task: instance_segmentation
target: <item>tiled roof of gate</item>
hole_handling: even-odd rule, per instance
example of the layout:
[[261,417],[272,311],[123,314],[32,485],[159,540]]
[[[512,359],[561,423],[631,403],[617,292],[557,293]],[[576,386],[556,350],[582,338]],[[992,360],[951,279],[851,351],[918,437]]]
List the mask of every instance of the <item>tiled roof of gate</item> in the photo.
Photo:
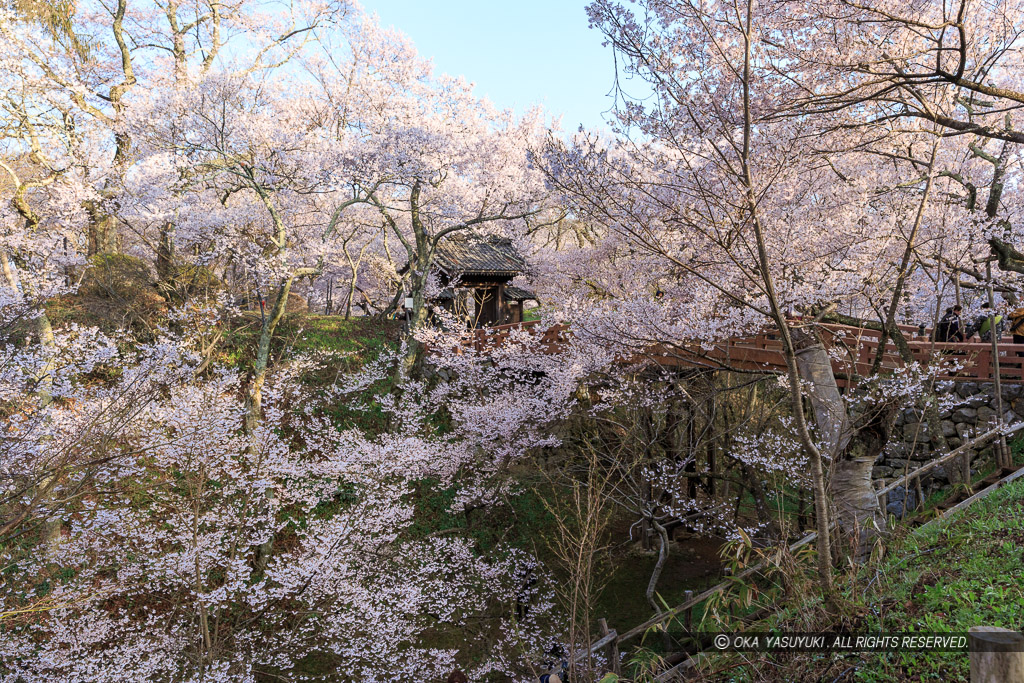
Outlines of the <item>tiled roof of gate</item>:
[[536,295],[532,292],[528,290],[516,287],[508,284],[504,289],[504,296],[506,300],[513,301],[517,301],[536,300]]
[[434,260],[435,265],[450,276],[477,275],[508,275],[512,276],[522,273],[525,269],[525,262],[512,245],[511,240],[493,237],[487,238],[475,237],[471,238],[451,238],[438,245]]

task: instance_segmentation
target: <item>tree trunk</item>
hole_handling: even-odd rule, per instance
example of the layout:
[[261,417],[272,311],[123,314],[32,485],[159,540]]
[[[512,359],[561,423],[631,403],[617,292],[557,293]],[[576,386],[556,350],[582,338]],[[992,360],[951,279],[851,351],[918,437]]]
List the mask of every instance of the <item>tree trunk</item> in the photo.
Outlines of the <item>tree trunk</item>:
[[793,334],[796,351],[796,359],[801,378],[808,383],[808,394],[811,404],[819,438],[824,445],[824,455],[835,460],[843,451],[849,442],[851,434],[850,423],[845,403],[838,389],[829,354],[815,333],[794,329]]
[[406,352],[398,369],[400,375],[406,377],[412,376],[418,368],[423,350],[421,345],[415,337],[415,333],[424,326],[427,320],[427,306],[425,290],[433,259],[436,243],[427,233],[427,229],[421,219],[420,208],[420,182],[418,179],[412,187],[409,200],[410,220],[415,240],[415,248],[410,244],[405,245],[409,254],[410,294],[413,301],[412,309],[409,314],[409,321]]
[[174,224],[170,222],[166,222],[160,228],[159,244],[157,250],[156,268],[160,280],[167,282],[171,277],[172,273],[172,267],[175,259],[174,238]]
[[345,320],[349,320],[351,318],[351,314],[355,292],[357,284],[357,274],[354,269],[349,284],[349,291],[347,296],[344,316]]
[[831,482],[836,510],[836,518],[842,533],[849,541],[850,555],[857,562],[862,562],[869,556],[872,544],[884,524],[872,483],[871,471],[878,454],[885,445],[884,440],[877,449],[873,441],[862,439],[863,433],[858,433],[842,457],[834,463],[831,474]]
[[[51,323],[44,308],[40,308],[34,320],[35,331],[38,336],[39,343],[47,357],[46,362],[38,370],[35,377],[34,394],[38,399],[40,409],[45,408],[51,404],[53,400],[51,391],[56,359],[56,343]],[[17,266],[7,253],[0,252],[0,268],[8,285],[13,291],[25,294],[17,270]],[[46,542],[52,549],[58,545],[62,536],[62,519],[53,517],[43,523],[43,534]],[[57,475],[46,477],[39,482],[39,489],[45,491],[51,488]],[[44,501],[49,500],[50,496],[46,495]]]
[[658,559],[651,575],[645,594],[646,599],[657,614],[663,611],[662,607],[655,599],[656,588],[663,570],[668,558],[669,548],[669,542],[667,529],[652,518],[650,523],[658,533],[659,541],[659,550]]
[[269,362],[270,344],[277,326],[284,314],[293,278],[288,277],[281,281],[276,300],[272,309],[269,314],[264,316],[253,372],[253,377],[249,387],[247,401],[246,426],[247,431],[251,433],[255,428],[261,416],[262,396],[262,389],[266,376]]
[[[283,280],[279,287],[277,297],[269,316],[264,316],[254,367],[254,371],[248,392],[245,429],[250,435],[254,432],[262,415],[262,388],[265,382],[269,362],[270,344],[275,330],[285,312],[293,278],[289,276]],[[254,565],[258,572],[263,572],[266,568],[273,551],[273,535],[268,540],[257,547]],[[267,489],[265,494],[269,504],[274,504],[274,489]]]
[[740,463],[744,477],[749,482],[751,493],[754,499],[757,512],[759,518],[765,521],[766,525],[766,529],[770,538],[777,540],[784,540],[778,521],[774,518],[772,509],[768,505],[763,484],[761,478],[748,465]]
[[851,424],[844,401],[837,387],[829,355],[815,333],[801,334],[797,359],[802,378],[810,385],[809,392],[819,439],[823,442],[825,451],[832,459],[830,485],[840,531],[851,540],[852,557],[859,562],[867,558],[872,544],[884,522],[872,484],[871,471],[875,461],[886,445],[895,415],[894,409],[888,408],[870,414],[856,425]]
[[92,256],[97,254],[118,253],[118,235],[116,218],[108,213],[95,201],[86,202],[86,209],[89,216],[87,255]]
[[422,344],[415,338],[415,333],[425,326],[428,316],[427,303],[425,295],[426,272],[412,276],[410,280],[411,295],[413,306],[409,316],[409,333],[406,339],[406,351],[400,366],[403,375],[407,377],[413,376],[417,370],[423,353]]

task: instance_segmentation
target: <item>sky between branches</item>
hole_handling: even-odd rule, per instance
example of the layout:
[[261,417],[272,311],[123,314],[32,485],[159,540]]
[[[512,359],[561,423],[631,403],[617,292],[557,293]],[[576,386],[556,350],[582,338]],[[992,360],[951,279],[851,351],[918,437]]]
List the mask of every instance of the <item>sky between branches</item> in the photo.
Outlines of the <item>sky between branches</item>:
[[475,92],[502,108],[509,107],[520,113],[533,104],[541,104],[552,117],[562,117],[562,130],[573,131],[580,124],[593,128],[601,127],[614,100],[610,94],[614,81],[614,63],[611,49],[602,46],[602,35],[589,27],[585,10],[586,0],[520,0],[514,3],[476,0],[364,0],[365,10],[379,14],[382,25],[394,27],[409,36],[423,57],[433,59],[436,70],[453,75],[461,75],[476,85]]

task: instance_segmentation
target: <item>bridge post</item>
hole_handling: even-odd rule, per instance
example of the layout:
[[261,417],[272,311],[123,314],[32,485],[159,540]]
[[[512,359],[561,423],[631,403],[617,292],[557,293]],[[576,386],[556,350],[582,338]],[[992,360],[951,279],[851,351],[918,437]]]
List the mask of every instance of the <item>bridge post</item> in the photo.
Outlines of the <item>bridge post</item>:
[[[692,630],[693,609],[693,605],[690,605],[686,610],[684,619],[684,623],[687,634],[689,637]],[[684,602],[688,603],[692,601],[694,593],[693,590],[686,590],[684,593]]]
[[970,628],[968,637],[970,648],[969,661],[971,683],[1024,683],[1024,635],[1017,631],[993,627],[976,626]]
[[920,476],[914,477],[915,490],[917,494],[917,502],[916,509],[920,510],[924,508],[924,498],[923,489]]

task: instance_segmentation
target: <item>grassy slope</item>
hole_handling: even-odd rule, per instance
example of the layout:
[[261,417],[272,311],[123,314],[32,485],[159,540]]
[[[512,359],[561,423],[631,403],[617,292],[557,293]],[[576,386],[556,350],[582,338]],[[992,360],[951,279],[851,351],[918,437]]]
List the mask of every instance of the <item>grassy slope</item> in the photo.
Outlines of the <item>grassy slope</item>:
[[[965,631],[976,625],[1021,628],[1024,615],[1024,482],[1018,481],[980,501],[943,526],[932,525],[908,536],[899,552],[879,568],[879,579],[872,587],[869,604],[878,611],[865,619],[865,628],[872,630],[898,630],[930,632]],[[969,679],[968,656],[962,653],[916,653],[900,654],[879,653],[867,657],[856,673],[856,681],[914,680],[965,681]]]
[[[375,318],[354,318],[348,321],[339,316],[328,316],[303,313],[291,313],[284,317],[276,330],[271,347],[271,354],[273,359],[310,353],[326,353],[344,355],[352,360],[350,371],[359,366],[363,361],[376,356],[382,349],[397,342],[398,326],[394,321],[382,320]],[[231,331],[225,335],[223,352],[220,360],[226,364],[244,367],[254,353],[260,330],[260,320],[258,314],[248,313],[244,318],[233,322]]]
[[[813,628],[793,626],[794,614],[784,612],[765,627],[783,630],[843,630],[860,633],[899,632],[939,633],[967,631],[971,626],[982,625],[1019,629],[1024,625],[1024,481],[1019,480],[971,506],[943,525],[931,525],[906,535],[892,546],[886,559],[840,591],[848,607],[845,619],[817,617]],[[968,655],[964,653],[912,653],[795,654],[754,656],[747,665],[722,655],[708,661],[705,672],[710,680],[847,681],[969,681]]]

